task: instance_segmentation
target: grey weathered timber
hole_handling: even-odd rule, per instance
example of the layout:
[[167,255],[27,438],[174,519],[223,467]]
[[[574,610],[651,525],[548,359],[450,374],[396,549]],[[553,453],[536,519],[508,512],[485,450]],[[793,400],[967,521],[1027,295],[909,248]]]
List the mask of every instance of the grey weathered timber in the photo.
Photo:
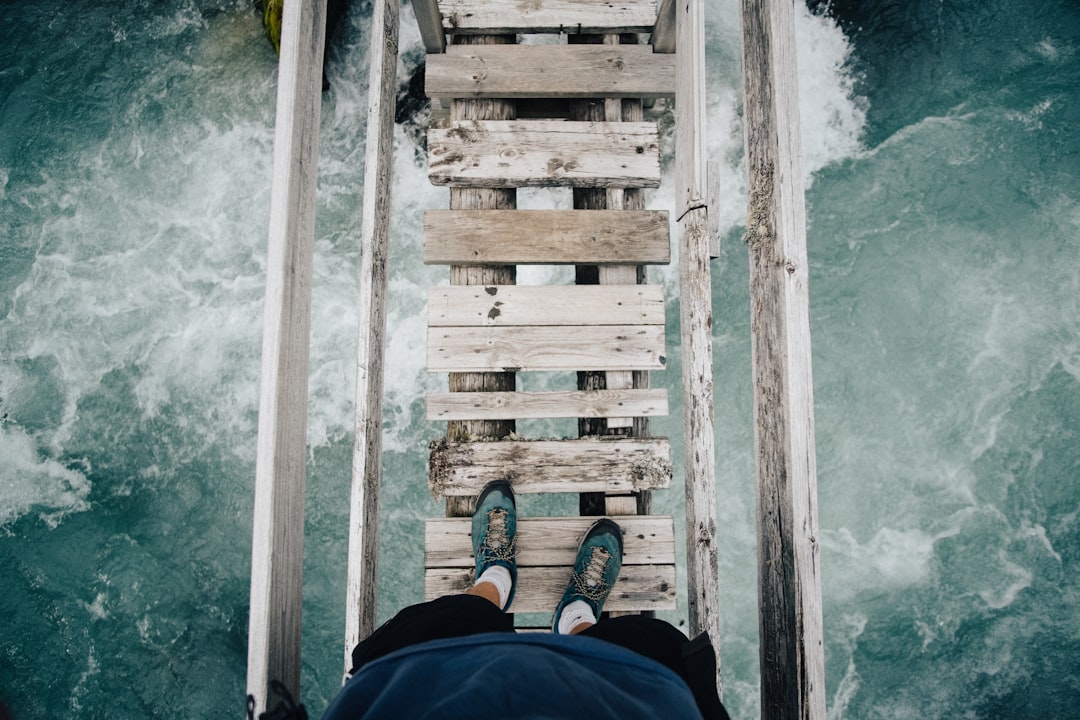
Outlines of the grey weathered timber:
[[825,716],[823,633],[819,547],[817,543],[817,495],[803,175],[801,160],[793,5],[787,0],[742,0],[741,15],[743,29],[746,145],[750,193],[746,240],[749,247],[755,435],[758,499],[759,621],[762,717],[771,720],[822,720]]
[[656,18],[656,0],[532,0],[526,3],[519,0],[440,0],[439,4],[445,32],[458,34],[493,33],[636,33],[649,31]]
[[[581,539],[597,518],[588,517],[520,517],[518,521],[516,538],[517,562],[520,567],[573,565]],[[675,543],[672,516],[631,516],[619,519],[624,541],[623,565],[670,564],[675,563]],[[425,522],[425,568],[474,567],[475,561],[471,541],[471,518],[432,518]]]
[[656,123],[603,123],[548,121],[454,121],[449,128],[435,128],[428,131],[429,159],[429,180],[436,185],[450,185],[463,188],[558,187],[658,187],[660,182],[659,141]]
[[665,389],[641,389],[605,390],[483,393],[430,393],[426,400],[427,419],[435,420],[578,418],[643,417],[668,415],[668,397]]
[[591,264],[614,263],[637,264],[666,264],[671,260],[668,215],[667,211],[593,210],[523,210],[501,211],[428,210],[424,216],[424,262],[428,264]]
[[662,370],[666,365],[664,325],[603,325],[554,327],[542,326],[437,327],[427,329],[427,368],[433,372],[562,371],[589,370]]
[[449,46],[444,53],[427,56],[425,80],[426,94],[433,98],[584,98],[599,95],[616,98],[630,97],[645,98],[672,97],[674,92],[675,59],[671,54],[656,54],[647,45],[565,45],[554,53],[549,45],[505,45],[501,46]]
[[412,6],[424,46],[427,53],[442,53],[446,47],[446,38],[442,27],[443,23],[439,8],[436,0],[412,0]]
[[675,0],[660,0],[654,29],[649,41],[656,53],[674,53],[676,49],[676,39]]
[[676,10],[677,62],[675,203],[679,227],[680,302],[683,382],[684,463],[686,478],[688,620],[692,636],[707,630],[717,652],[717,690],[721,690],[719,652],[719,592],[716,535],[712,339],[712,306],[708,238],[708,208],[705,202],[706,163],[705,122],[704,6],[702,0],[679,0]]
[[[508,210],[517,209],[516,188],[474,188],[450,187],[450,209],[471,211]],[[451,100],[451,120],[456,121],[502,121],[515,119],[516,105],[513,100],[494,99],[490,100]],[[450,265],[450,285],[509,285],[516,283],[516,268],[512,265]],[[449,388],[451,392],[514,391],[516,384],[516,375],[512,372],[481,373],[449,373]],[[451,440],[465,440],[477,437],[504,437],[515,431],[515,420],[467,420],[447,422],[447,437]],[[455,43],[470,45],[487,45],[510,44],[516,42],[516,35],[455,36]],[[455,497],[446,499],[446,515],[451,516],[468,516],[472,514],[474,503],[472,497]]]
[[437,286],[428,290],[428,322],[431,327],[454,326],[514,326],[617,325],[663,325],[665,321],[663,288],[657,285],[560,286]]
[[304,502],[312,259],[314,243],[316,186],[323,46],[325,19],[325,0],[286,4],[282,26],[275,131],[264,312],[254,509],[247,675],[247,694],[254,699],[256,715],[279,700],[269,687],[272,680],[280,681],[293,696],[299,696],[301,637],[301,593],[303,568]]
[[619,493],[667,487],[671,479],[670,446],[665,438],[600,438],[555,441],[435,442],[431,446],[429,484],[433,494],[449,496],[476,495],[490,480],[507,479],[518,493],[561,492],[603,492],[608,490]]
[[[675,610],[677,593],[675,564],[667,565],[645,565],[623,566],[615,586],[604,605],[604,611],[652,611]],[[542,612],[551,613],[558,603],[566,587],[572,565],[564,566],[519,568],[517,588],[511,612]],[[425,570],[425,601],[446,595],[462,593],[472,585],[474,570],[465,568],[438,568]]]
[[355,432],[351,487],[344,660],[346,672],[351,666],[351,652],[360,639],[368,636],[375,628],[381,464],[383,369],[385,352],[387,273],[390,227],[397,55],[399,28],[399,3],[395,0],[375,0],[372,10],[371,38],[382,40],[371,43],[369,62],[367,136],[360,242],[360,293],[357,314],[359,328],[356,361]]

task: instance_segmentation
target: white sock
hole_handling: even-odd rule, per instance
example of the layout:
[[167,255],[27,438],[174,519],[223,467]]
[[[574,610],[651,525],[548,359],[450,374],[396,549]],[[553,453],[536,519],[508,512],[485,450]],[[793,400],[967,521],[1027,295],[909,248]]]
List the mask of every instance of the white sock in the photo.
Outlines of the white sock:
[[590,623],[595,624],[597,620],[590,606],[582,600],[578,600],[570,603],[564,607],[559,619],[557,630],[559,634],[570,634],[579,625],[583,623]]
[[500,607],[505,609],[513,583],[509,570],[501,565],[493,565],[484,571],[480,576],[476,578],[475,585],[485,581],[495,586],[498,590]]

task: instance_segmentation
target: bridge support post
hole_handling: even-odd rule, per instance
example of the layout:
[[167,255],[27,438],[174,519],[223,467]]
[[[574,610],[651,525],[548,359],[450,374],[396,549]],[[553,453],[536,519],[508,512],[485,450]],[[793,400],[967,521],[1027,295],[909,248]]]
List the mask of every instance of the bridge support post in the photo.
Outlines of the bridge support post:
[[326,0],[285,3],[279,66],[264,314],[256,470],[248,650],[247,691],[256,716],[279,701],[269,684],[277,680],[295,697],[299,698],[301,639],[301,593],[303,570],[304,505],[312,260],[313,256],[322,65]]
[[793,0],[741,0],[741,19],[743,28],[746,148],[750,193],[746,239],[750,260],[750,287],[758,509],[759,621],[762,717],[771,720],[823,720],[825,716],[823,633],[819,547],[817,541],[817,499],[805,214],[795,57]]

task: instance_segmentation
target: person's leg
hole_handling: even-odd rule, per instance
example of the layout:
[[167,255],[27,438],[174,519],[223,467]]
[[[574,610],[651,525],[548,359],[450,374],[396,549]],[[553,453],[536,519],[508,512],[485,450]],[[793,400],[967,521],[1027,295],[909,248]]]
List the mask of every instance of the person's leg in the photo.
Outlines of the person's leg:
[[690,688],[705,720],[730,720],[728,715],[720,700],[716,685],[716,669],[714,652],[706,634],[691,643],[678,629],[667,622],[653,618],[635,615],[601,619],[595,624],[582,629],[579,634],[615,644],[654,660],[667,667],[684,680]]
[[352,668],[349,674],[354,674],[367,663],[411,645],[435,640],[489,632],[513,632],[513,619],[488,600],[468,594],[446,596],[429,602],[406,607],[385,623],[357,645],[352,654]]
[[476,563],[476,583],[463,594],[450,596],[405,608],[356,646],[352,654],[353,665],[351,675],[367,663],[408,646],[428,641],[488,632],[514,632],[513,618],[504,612],[512,600],[516,578],[515,540],[516,536],[516,509],[511,488],[505,481],[496,481],[485,487],[478,499],[472,525],[474,559]]

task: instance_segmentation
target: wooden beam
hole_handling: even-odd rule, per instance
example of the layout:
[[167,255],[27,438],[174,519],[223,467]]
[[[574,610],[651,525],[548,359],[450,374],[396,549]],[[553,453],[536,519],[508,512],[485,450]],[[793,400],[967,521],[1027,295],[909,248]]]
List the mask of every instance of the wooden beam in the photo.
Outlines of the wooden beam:
[[356,361],[355,432],[351,487],[344,659],[346,672],[352,665],[352,648],[375,630],[382,442],[382,403],[386,324],[387,269],[389,249],[395,105],[397,88],[396,76],[399,27],[399,3],[395,0],[375,0],[372,10],[371,37],[381,40],[371,44],[369,55],[369,94],[360,242],[360,295],[357,312],[359,328]]
[[285,4],[281,37],[266,275],[255,486],[247,674],[247,694],[254,703],[256,716],[280,700],[269,685],[278,680],[295,697],[299,697],[301,640],[301,593],[303,568],[304,504],[312,259],[314,243],[318,145],[326,0]]
[[607,326],[545,327],[522,327],[516,326],[429,328],[427,339],[427,368],[433,372],[564,371],[589,370],[642,370],[663,369],[666,363],[664,326],[646,325],[632,326],[613,325]]
[[565,33],[569,34],[594,33],[630,33],[649,32],[656,19],[656,0],[533,0],[525,4],[519,0],[440,0],[439,4],[445,31],[456,34]]
[[[604,605],[605,611],[652,611],[677,609],[675,565],[638,565],[623,567],[615,586]],[[513,612],[553,612],[565,589],[572,566],[520,568],[518,574],[518,588],[511,608]],[[462,568],[442,568],[425,570],[425,601],[446,595],[462,593],[472,585],[474,570]]]
[[649,41],[656,53],[674,53],[676,49],[676,37],[675,0],[661,0],[659,6],[654,29]]
[[662,416],[668,414],[668,398],[666,389],[646,390],[615,390],[478,393],[431,393],[426,398],[427,420],[513,419],[639,417]]
[[667,487],[671,478],[670,447],[665,438],[599,438],[555,441],[435,442],[431,448],[429,482],[434,496],[476,495],[490,480],[507,479],[518,493],[561,492],[625,492]]
[[[518,568],[561,565],[573,567],[580,541],[596,519],[592,517],[538,517],[518,519],[516,542]],[[623,532],[624,551],[623,566],[675,563],[674,523],[671,516],[628,516],[619,518],[618,522]],[[425,568],[475,567],[475,560],[471,543],[471,518],[432,518],[425,522]]]
[[426,52],[431,53],[443,53],[446,47],[446,38],[443,29],[443,21],[436,0],[411,0],[412,7]]
[[638,264],[665,264],[671,261],[668,216],[666,211],[547,210],[477,211],[428,210],[424,216],[424,262],[430,264],[594,264],[615,263]]
[[686,478],[688,618],[691,636],[707,631],[717,652],[717,686],[719,691],[719,590],[716,533],[716,509],[713,393],[712,304],[708,238],[708,208],[703,199],[706,157],[705,134],[704,3],[700,0],[680,0],[676,9],[677,61],[675,202],[679,218],[680,311],[683,382],[684,463]]
[[472,188],[540,187],[658,187],[660,181],[659,138],[655,123],[607,123],[544,121],[454,121],[450,127],[428,130],[429,179],[433,184]]
[[564,286],[438,286],[428,289],[428,322],[430,327],[463,326],[483,327],[492,326],[663,325],[665,321],[663,288],[657,285]]
[[674,93],[675,58],[671,55],[654,53],[648,45],[560,45],[555,53],[549,45],[505,45],[501,46],[451,46],[442,54],[427,56],[425,91],[430,98],[585,98],[599,95],[617,98],[629,97],[646,98],[672,97]]
[[[472,188],[450,187],[450,210],[481,211],[515,210],[517,205],[516,188]],[[452,100],[450,109],[452,121],[506,121],[515,119],[516,102],[511,100],[495,99],[491,100]],[[450,265],[450,285],[509,285],[516,283],[516,267],[512,265]],[[511,372],[490,373],[449,373],[449,388],[450,392],[514,391],[517,377]],[[447,437],[451,440],[465,440],[477,437],[506,437],[515,431],[515,421],[511,420],[496,420],[451,421],[447,425]],[[457,35],[454,41],[459,44],[472,45],[514,44],[516,35]],[[455,497],[446,499],[446,515],[451,516],[471,516],[474,508],[474,497]]]
[[746,145],[750,195],[746,237],[750,259],[750,291],[758,506],[759,626],[762,717],[771,720],[822,720],[825,716],[825,697],[820,565],[818,542],[816,468],[804,196],[799,123],[793,3],[775,0],[741,0],[741,17],[743,29]]

